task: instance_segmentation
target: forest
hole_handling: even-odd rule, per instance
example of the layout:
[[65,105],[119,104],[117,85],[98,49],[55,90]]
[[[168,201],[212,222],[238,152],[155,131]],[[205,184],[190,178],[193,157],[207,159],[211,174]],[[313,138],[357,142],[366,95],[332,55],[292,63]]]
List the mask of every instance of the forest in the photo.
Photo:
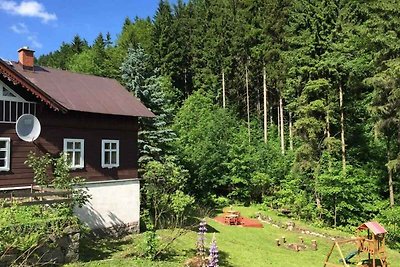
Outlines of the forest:
[[[141,168],[144,179],[144,197],[148,200],[156,194],[157,187],[163,187],[159,205],[171,204],[170,213],[194,202],[206,206],[219,205],[261,203],[271,208],[288,210],[296,216],[322,226],[347,228],[378,217],[388,224],[397,224],[400,220],[399,196],[400,136],[400,2],[396,0],[199,0],[179,1],[173,5],[166,1],[161,0],[153,18],[126,18],[116,39],[108,33],[99,33],[93,43],[88,43],[83,36],[76,35],[73,40],[62,43],[59,49],[36,59],[39,65],[114,78],[119,81],[157,115],[155,120],[141,119],[139,138]],[[145,208],[152,209],[155,201],[144,201]],[[393,233],[392,239],[400,237],[400,232]],[[158,175],[166,180],[149,179]]]

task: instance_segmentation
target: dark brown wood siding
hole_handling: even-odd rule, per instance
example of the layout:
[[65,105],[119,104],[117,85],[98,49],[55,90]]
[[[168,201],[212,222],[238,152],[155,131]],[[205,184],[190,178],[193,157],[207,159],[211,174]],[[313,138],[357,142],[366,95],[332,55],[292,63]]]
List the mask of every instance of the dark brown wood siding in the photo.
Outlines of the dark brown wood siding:
[[[138,122],[137,118],[133,117],[116,116],[97,114],[78,112],[69,112],[65,114],[53,111],[42,104],[37,105],[37,116],[41,123],[42,129],[40,137],[33,143],[24,142],[17,137],[15,130],[15,124],[7,123],[0,123],[0,137],[11,137],[11,159],[9,172],[0,172],[0,187],[26,186],[33,184],[33,174],[31,169],[24,164],[30,150],[40,154],[48,153],[55,156],[62,152],[64,138],[71,138],[84,139],[84,158],[85,168],[77,170],[71,171],[74,175],[85,177],[90,181],[138,178],[138,151],[137,144]],[[115,139],[120,141],[120,167],[109,169],[101,167],[101,139]]]

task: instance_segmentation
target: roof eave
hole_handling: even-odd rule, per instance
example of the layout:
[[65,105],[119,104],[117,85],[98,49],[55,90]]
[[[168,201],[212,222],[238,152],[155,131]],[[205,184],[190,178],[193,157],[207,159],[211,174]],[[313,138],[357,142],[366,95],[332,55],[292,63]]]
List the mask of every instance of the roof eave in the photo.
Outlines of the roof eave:
[[65,113],[69,110],[66,108],[51,97],[38,87],[17,71],[7,65],[4,61],[0,59],[0,73],[6,78],[15,84],[19,84],[33,94],[39,99],[46,104],[56,111],[62,111],[60,112]]

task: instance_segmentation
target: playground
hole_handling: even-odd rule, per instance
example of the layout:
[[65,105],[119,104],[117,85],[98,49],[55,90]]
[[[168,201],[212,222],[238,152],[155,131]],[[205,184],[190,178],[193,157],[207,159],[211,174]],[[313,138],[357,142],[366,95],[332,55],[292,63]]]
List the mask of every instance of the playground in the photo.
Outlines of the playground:
[[[388,267],[388,262],[385,245],[385,236],[387,232],[382,225],[377,222],[368,222],[359,226],[356,230],[356,236],[350,239],[336,240],[334,241],[325,261],[324,267],[329,266],[336,266],[338,267],[343,266],[347,267],[351,264],[356,264],[357,266],[368,267],[375,267],[379,266],[384,267]],[[331,263],[329,260],[335,248],[340,254],[339,264]],[[344,256],[342,249],[343,244],[353,244],[355,249]],[[351,260],[354,258],[358,259],[355,261]]]
[[[263,228],[247,227],[226,224],[217,221],[212,218],[207,219],[208,229],[206,236],[206,243],[211,242],[212,235],[215,233],[220,254],[220,266],[229,267],[239,267],[243,266],[250,267],[268,266],[279,267],[322,267],[334,243],[331,237],[337,237],[336,240],[349,239],[356,234],[350,234],[335,230],[330,230],[314,227],[304,222],[294,220],[295,227],[302,230],[295,229],[291,231],[270,223],[263,223]],[[163,267],[182,266],[187,259],[195,255],[194,245],[197,239],[197,231],[195,230],[179,238],[173,245],[173,253],[167,259],[157,262],[128,258],[125,255],[131,252],[132,244],[142,237],[141,235],[133,236],[127,240],[101,240],[97,242],[85,244],[82,263],[73,264],[68,267],[118,266],[123,267],[139,266],[144,267],[156,266]],[[241,216],[256,220],[255,216],[260,210],[256,207],[233,207],[234,211],[239,211]],[[400,253],[390,249],[386,248],[388,262],[390,267],[400,267]],[[286,225],[290,219],[279,215],[273,211],[260,211],[282,225]],[[329,262],[341,266],[346,266],[340,263],[341,256],[336,247],[332,252]],[[345,257],[357,248],[354,243],[345,243],[340,246]],[[301,244],[301,236],[307,249],[298,251],[286,247],[287,244]],[[276,239],[281,240],[284,235],[286,243],[276,246]],[[316,240],[318,246],[317,250],[312,250],[312,240]],[[161,236],[166,237],[171,233],[167,230],[159,232]],[[357,254],[350,260],[357,264]],[[363,253],[359,256],[367,259],[368,255]],[[312,233],[322,234],[318,237]],[[217,216],[222,216],[222,212]],[[349,264],[348,266],[358,266]]]

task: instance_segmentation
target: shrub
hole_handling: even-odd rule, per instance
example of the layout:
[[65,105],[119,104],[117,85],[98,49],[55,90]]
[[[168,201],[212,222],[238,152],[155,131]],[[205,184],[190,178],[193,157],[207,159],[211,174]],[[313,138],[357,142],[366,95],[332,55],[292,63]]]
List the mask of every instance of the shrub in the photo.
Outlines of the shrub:
[[387,237],[387,242],[391,247],[395,249],[400,250],[400,207],[398,206],[393,208],[389,208],[385,210],[378,216],[378,220],[383,224],[388,232]]
[[168,156],[163,163],[155,161],[149,162],[145,167],[143,191],[143,195],[145,198],[144,203],[146,203],[154,229],[158,229],[166,227],[170,227],[174,228],[183,226],[188,218],[189,210],[194,201],[193,197],[184,193],[185,186],[188,178],[188,173],[174,162],[174,158]]
[[0,209],[0,256],[7,250],[11,249],[16,250],[22,253],[28,250],[36,247],[47,240],[51,237],[58,237],[62,236],[63,232],[66,227],[74,227],[79,228],[78,221],[76,217],[67,216],[62,210],[49,207],[35,206],[23,207],[25,206],[14,206]]
[[[69,206],[71,215],[74,206],[81,206],[90,199],[87,189],[83,186],[84,178],[77,176],[72,176],[70,173],[69,163],[65,154],[61,153],[59,157],[53,158],[48,154],[41,156],[37,156],[34,152],[30,152],[26,161],[25,164],[33,169],[34,175],[34,181],[37,185],[47,187],[53,187],[58,189],[69,190],[72,192],[73,201],[71,205]],[[49,169],[52,169],[52,175],[49,175]]]

